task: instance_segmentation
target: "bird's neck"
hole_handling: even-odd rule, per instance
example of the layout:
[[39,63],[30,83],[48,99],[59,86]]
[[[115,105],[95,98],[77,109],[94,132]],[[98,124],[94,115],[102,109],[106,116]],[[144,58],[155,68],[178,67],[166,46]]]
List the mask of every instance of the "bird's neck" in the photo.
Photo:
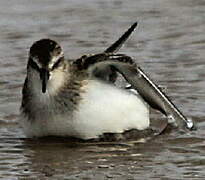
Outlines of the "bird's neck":
[[[75,79],[70,77],[69,78],[68,72],[59,71],[53,72],[48,82],[46,91],[44,94],[42,91],[42,83],[39,75],[38,72],[31,68],[29,69],[28,67],[27,75],[27,79],[24,85],[22,107],[24,108],[28,108],[28,112],[29,111],[33,109],[37,109],[39,110],[34,112],[40,112],[43,108],[43,113],[49,113],[47,114],[54,113],[49,111],[55,109],[55,111],[63,113],[62,111],[64,111],[66,105],[67,111],[75,109],[81,97],[80,95],[81,89],[82,84],[78,81],[68,80],[71,79]],[[35,114],[37,113],[33,113],[31,114]]]
[[55,70],[50,73],[50,77],[47,83],[46,90],[46,91],[44,94],[42,91],[42,81],[40,78],[39,72],[34,69],[30,67],[28,67],[27,76],[28,89],[34,94],[37,96],[55,96],[59,91],[65,84],[68,80],[68,73],[64,71],[60,70]]

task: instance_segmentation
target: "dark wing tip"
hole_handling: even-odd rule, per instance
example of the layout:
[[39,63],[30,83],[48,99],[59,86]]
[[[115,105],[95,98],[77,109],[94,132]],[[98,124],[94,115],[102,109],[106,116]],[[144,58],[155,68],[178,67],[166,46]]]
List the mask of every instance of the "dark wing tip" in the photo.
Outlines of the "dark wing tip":
[[137,27],[138,23],[139,22],[136,22],[130,27],[134,29]]
[[118,51],[122,46],[125,42],[130,36],[137,26],[138,24],[138,22],[135,22],[120,38],[109,47],[103,52],[108,53],[113,53]]

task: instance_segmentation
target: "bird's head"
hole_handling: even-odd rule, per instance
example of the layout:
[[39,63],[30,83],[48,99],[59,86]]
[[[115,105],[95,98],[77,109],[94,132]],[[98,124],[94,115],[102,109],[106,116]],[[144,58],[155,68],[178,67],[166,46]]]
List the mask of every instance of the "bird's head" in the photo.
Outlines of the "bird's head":
[[28,65],[32,68],[36,70],[39,74],[42,85],[42,92],[45,93],[47,89],[47,83],[53,71],[60,68],[62,66],[63,66],[64,59],[64,55],[61,47],[55,41],[48,39],[42,39],[38,41],[37,41],[31,46],[29,54],[29,61]]

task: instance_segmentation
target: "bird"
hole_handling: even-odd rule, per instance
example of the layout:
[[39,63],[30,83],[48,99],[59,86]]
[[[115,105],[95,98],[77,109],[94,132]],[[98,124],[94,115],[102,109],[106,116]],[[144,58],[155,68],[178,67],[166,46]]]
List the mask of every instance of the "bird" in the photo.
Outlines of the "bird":
[[69,137],[73,137],[85,140],[99,138],[105,133],[122,133],[130,129],[144,130],[148,128],[150,124],[149,113],[149,108],[142,98],[125,89],[117,88],[109,78],[111,74],[104,72],[106,64],[112,63],[127,64],[134,65],[131,59],[127,56],[119,54],[100,54],[81,58],[81,65],[78,60],[72,61],[65,60],[62,49],[58,43],[50,39],[41,39],[33,44],[30,49],[27,67],[27,74],[23,89],[23,93],[21,109],[22,121],[24,132],[29,137],[58,136]]
[[[125,41],[126,41],[137,25],[135,22],[120,38],[102,53],[91,55],[84,55],[75,60],[67,60],[60,45],[56,41],[49,39],[41,39],[33,43],[29,50],[26,79],[23,86],[20,113],[20,123],[26,136],[30,138],[50,136],[71,137],[85,140],[98,139],[102,139],[110,134],[117,135],[127,134],[127,132],[145,132],[150,130],[150,107],[154,108],[166,115],[172,115],[177,119],[177,123],[184,126],[185,118],[156,85],[149,79],[132,58],[124,54],[118,54],[116,53]],[[119,88],[115,83],[119,72],[131,86],[128,88]],[[137,90],[137,93],[133,93],[132,89]],[[121,138],[123,136],[115,136]]]

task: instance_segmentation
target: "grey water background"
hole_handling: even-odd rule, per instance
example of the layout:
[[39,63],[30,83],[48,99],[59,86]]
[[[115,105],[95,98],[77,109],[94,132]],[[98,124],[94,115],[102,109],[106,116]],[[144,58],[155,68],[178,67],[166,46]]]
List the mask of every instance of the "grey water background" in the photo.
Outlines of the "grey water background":
[[[205,136],[205,87],[205,2],[193,0],[158,0],[152,1],[146,0],[128,1],[118,0],[75,0],[60,0],[38,0],[34,1],[22,0],[0,1],[0,104],[0,179],[120,179],[205,179],[205,173]],[[77,58],[84,54],[101,52],[113,42],[135,21],[139,21],[139,26],[120,52],[132,56],[141,67],[156,83],[167,87],[167,93],[172,100],[183,113],[197,122],[198,130],[184,134],[174,130],[149,140],[108,143],[70,143],[65,140],[30,140],[26,139],[18,125],[18,119],[22,85],[25,77],[28,51],[33,42],[42,38],[52,38],[61,44],[67,58]]]

